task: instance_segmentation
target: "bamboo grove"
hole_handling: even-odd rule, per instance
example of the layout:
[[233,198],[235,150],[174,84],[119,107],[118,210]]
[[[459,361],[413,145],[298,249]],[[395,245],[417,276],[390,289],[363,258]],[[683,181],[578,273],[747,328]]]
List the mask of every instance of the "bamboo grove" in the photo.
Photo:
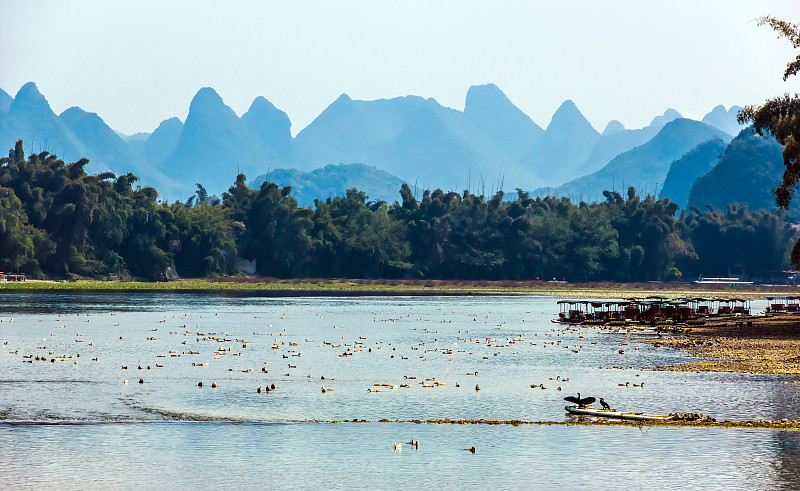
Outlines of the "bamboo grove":
[[784,211],[749,211],[745,205],[728,205],[727,209],[682,210],[668,199],[642,198],[630,187],[625,195],[606,191],[602,202],[573,204],[566,198],[533,198],[519,188],[512,200],[501,191],[488,198],[472,194],[426,190],[417,196],[404,184],[395,203],[370,201],[364,193],[352,188],[343,196],[316,201],[314,207],[301,208],[289,189],[267,181],[258,189],[249,189],[242,174],[221,198],[209,197],[202,186],[187,202],[160,203],[156,189],[136,186],[136,175],[86,174],[87,159],[69,164],[46,152],[25,157],[20,141],[7,157],[0,160],[0,271],[23,272],[35,277],[128,277],[163,281],[172,270],[185,277],[239,275],[239,257],[255,261],[257,275],[280,277],[423,278],[432,279],[615,281],[675,280],[698,275],[765,274],[786,268],[790,249],[799,236]]

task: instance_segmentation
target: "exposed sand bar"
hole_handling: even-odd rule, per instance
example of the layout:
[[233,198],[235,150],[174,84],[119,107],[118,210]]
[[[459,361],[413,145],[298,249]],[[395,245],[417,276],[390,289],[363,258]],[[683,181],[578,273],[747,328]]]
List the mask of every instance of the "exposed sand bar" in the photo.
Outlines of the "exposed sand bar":
[[675,371],[759,373],[794,375],[800,374],[800,314],[770,317],[756,316],[714,319],[701,326],[691,326],[683,329],[681,333],[651,341],[654,345],[669,346],[709,360],[667,366],[662,368]]

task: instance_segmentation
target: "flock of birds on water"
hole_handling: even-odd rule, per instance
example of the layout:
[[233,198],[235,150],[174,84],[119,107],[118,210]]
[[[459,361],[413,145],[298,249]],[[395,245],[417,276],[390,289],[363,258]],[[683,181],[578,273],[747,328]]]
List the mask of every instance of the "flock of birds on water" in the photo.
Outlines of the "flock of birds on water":
[[[475,393],[487,389],[497,392],[510,390],[509,385],[496,383],[505,375],[498,367],[513,363],[509,358],[524,358],[517,366],[541,363],[532,351],[535,347],[543,351],[563,350],[564,356],[578,356],[598,343],[584,326],[561,326],[544,329],[541,324],[527,330],[514,327],[522,333],[510,334],[507,322],[494,316],[473,314],[441,314],[441,324],[458,323],[458,328],[423,327],[427,323],[436,322],[423,317],[386,317],[371,311],[373,323],[386,325],[352,337],[346,316],[328,324],[328,338],[320,342],[295,332],[286,313],[264,320],[264,315],[254,315],[249,323],[239,326],[239,334],[209,327],[219,323],[219,313],[210,313],[167,316],[160,320],[128,324],[119,330],[117,353],[104,352],[98,343],[110,344],[109,339],[101,339],[98,329],[121,326],[112,313],[106,318],[99,314],[83,315],[62,314],[47,320],[59,322],[59,326],[34,346],[18,343],[26,337],[15,331],[12,318],[0,319],[0,342],[7,347],[6,354],[20,357],[23,363],[74,364],[86,359],[91,364],[114,363],[122,373],[138,372],[137,384],[160,383],[171,368],[181,365],[180,379],[188,373],[197,373],[193,385],[202,390],[206,388],[226,390],[226,384],[239,390],[250,384],[242,381],[252,377],[252,393],[264,395],[295,387],[298,380],[320,382],[319,393],[327,395],[337,390],[352,393],[357,380],[391,363],[393,368],[372,383],[362,385],[365,394],[406,390],[416,387],[433,390],[448,388],[445,378],[453,379],[451,387],[459,390],[472,377]],[[531,389],[563,391],[571,382],[570,378],[558,375],[546,381],[529,384]],[[310,358],[315,359],[310,368],[320,369],[319,359],[342,360],[338,363],[323,363],[325,373],[338,372],[337,376],[302,372],[303,362]],[[405,339],[381,340],[367,338],[398,327],[405,330]],[[445,370],[446,375],[432,374],[426,365],[439,367],[455,361],[454,365],[475,367],[464,371]],[[619,360],[628,342],[605,348],[603,359]],[[353,373],[365,368],[347,362],[358,357],[380,357],[379,362],[366,363],[366,372]],[[582,397],[563,398],[582,407],[594,403],[595,397]],[[129,343],[152,345],[143,350],[121,348]],[[644,387],[644,383],[617,382],[618,387]],[[633,369],[616,362],[606,369]],[[218,366],[210,380],[207,373],[213,365]],[[419,450],[420,443],[413,439],[408,445]],[[301,313],[321,319],[322,313]],[[336,357],[322,354],[319,349],[331,351]],[[227,364],[227,378],[219,369]],[[272,323],[285,322],[286,327],[275,327]],[[600,397],[602,408],[611,407]],[[128,378],[123,375],[119,380],[128,385]],[[400,451],[403,444],[397,443],[393,449]],[[146,376],[161,370],[160,376]],[[231,372],[245,374],[232,378]],[[499,330],[498,336],[486,335]],[[465,449],[475,454],[475,447]],[[246,328],[248,336],[240,334]]]

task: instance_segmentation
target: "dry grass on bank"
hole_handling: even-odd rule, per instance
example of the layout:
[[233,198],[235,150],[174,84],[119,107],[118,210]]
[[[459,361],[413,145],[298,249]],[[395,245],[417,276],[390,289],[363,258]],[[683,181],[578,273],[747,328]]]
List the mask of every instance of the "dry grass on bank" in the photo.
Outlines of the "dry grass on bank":
[[233,277],[191,278],[160,282],[84,279],[73,281],[32,281],[0,283],[0,290],[140,290],[167,291],[183,290],[202,291],[269,291],[279,295],[283,292],[292,295],[333,295],[337,296],[358,295],[513,295],[548,296],[562,298],[609,299],[656,296],[668,297],[745,298],[751,299],[762,298],[768,295],[795,295],[800,292],[797,288],[788,286],[758,286],[700,285],[689,283],[614,283],[610,282],[570,283],[539,281],[438,280],[416,279],[367,279],[321,278],[283,279],[270,277],[237,276]]

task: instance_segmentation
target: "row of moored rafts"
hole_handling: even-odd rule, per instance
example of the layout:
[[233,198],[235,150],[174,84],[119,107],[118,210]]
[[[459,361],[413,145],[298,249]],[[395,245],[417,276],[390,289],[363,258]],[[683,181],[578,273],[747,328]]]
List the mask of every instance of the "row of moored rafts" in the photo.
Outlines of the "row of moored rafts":
[[645,325],[678,324],[698,325],[704,324],[706,319],[711,317],[750,314],[750,300],[733,298],[727,299],[684,298],[648,297],[646,298],[628,298],[618,301],[576,300],[562,300],[558,302],[560,309],[558,317],[552,322],[570,324],[619,326],[641,324]]

